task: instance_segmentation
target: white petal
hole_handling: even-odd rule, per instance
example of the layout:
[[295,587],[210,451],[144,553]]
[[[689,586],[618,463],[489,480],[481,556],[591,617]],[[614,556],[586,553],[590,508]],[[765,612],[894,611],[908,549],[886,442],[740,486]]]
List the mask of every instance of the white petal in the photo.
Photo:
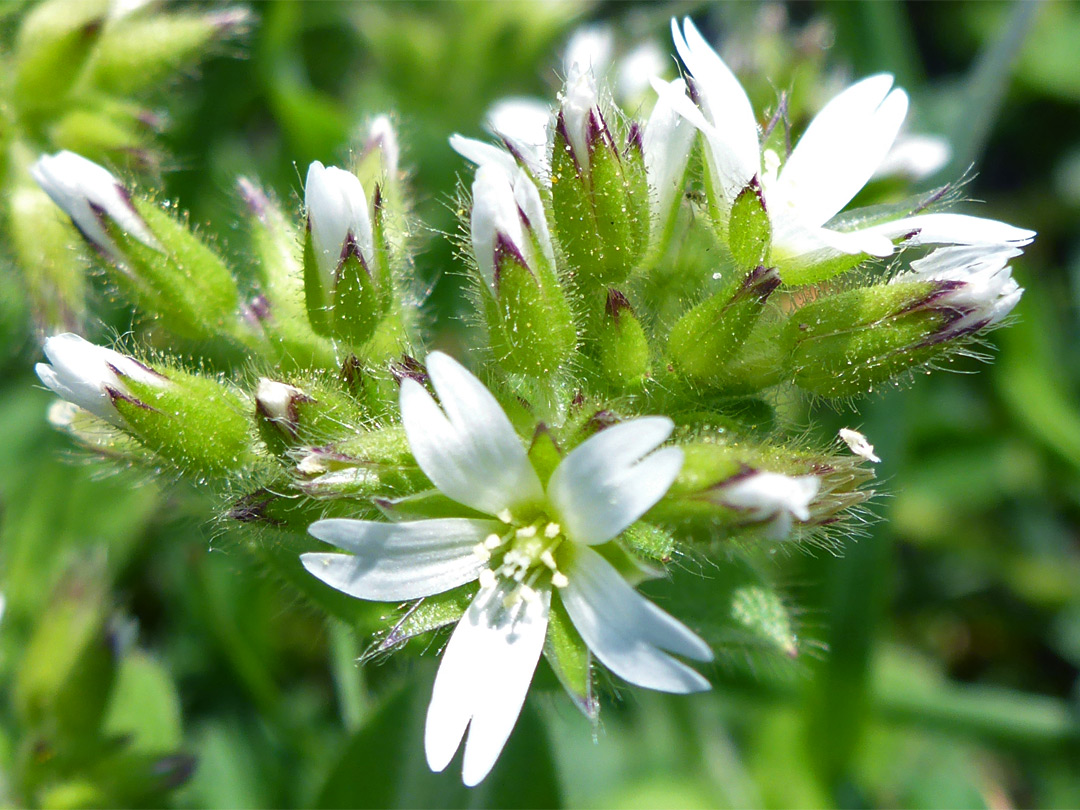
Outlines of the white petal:
[[427,365],[431,379],[442,405],[441,409],[419,383],[406,378],[401,385],[401,405],[402,419],[411,449],[422,470],[445,495],[460,503],[490,514],[528,502],[540,501],[543,490],[520,440],[498,402],[477,378],[447,355],[434,351],[428,356]]
[[674,426],[667,417],[641,417],[604,429],[570,452],[560,463],[552,475],[548,485],[548,497],[558,513],[562,526],[575,542],[591,545],[610,540],[639,518],[661,498],[675,480],[682,465],[683,455],[679,448],[666,448],[643,458],[668,438]]
[[968,215],[951,213],[927,213],[864,228],[862,232],[882,236],[892,240],[901,239],[907,246],[931,244],[986,245],[1007,243],[1014,245],[1026,245],[1035,237],[1035,231],[1019,228],[1000,221]]
[[719,490],[719,496],[723,504],[733,509],[744,511],[751,521],[772,521],[772,531],[770,535],[778,540],[789,533],[793,517],[801,521],[809,520],[811,516],[809,507],[820,487],[820,479],[816,476],[790,476],[778,473],[763,471],[749,474],[724,484]]
[[374,257],[372,228],[365,193],[359,179],[352,173],[336,167],[325,167],[318,160],[309,165],[305,186],[305,200],[316,256],[327,278],[331,280],[335,277],[347,237],[351,234],[369,268],[373,266]]
[[73,333],[63,333],[47,338],[44,344],[44,351],[51,364],[37,364],[36,370],[42,382],[61,397],[117,426],[123,425],[123,421],[113,407],[108,387],[122,394],[130,393],[122,380],[126,377],[146,385],[161,386],[167,383],[165,378],[133,359],[116,351],[93,344]]
[[70,151],[63,151],[53,155],[42,156],[30,169],[31,175],[46,193],[71,219],[88,240],[114,258],[117,257],[116,247],[98,219],[97,210],[112,219],[126,233],[149,246],[160,250],[159,243],[131,204],[127,191],[112,174],[99,165]]
[[783,167],[769,197],[774,216],[787,216],[786,209],[808,226],[821,226],[844,207],[868,181],[891,147],[907,112],[908,98],[900,88],[890,92],[893,77],[882,73],[856,83],[831,100],[812,121]]
[[393,524],[349,519],[330,519],[317,521],[309,526],[309,534],[350,554],[310,553],[300,556],[305,568],[316,577],[336,589],[356,598],[378,601],[396,601],[418,598],[444,592],[476,579],[486,562],[473,551],[490,533],[501,531],[502,525],[493,521],[447,518]]
[[670,72],[673,66],[668,57],[655,41],[649,40],[637,46],[620,60],[617,67],[617,74],[615,82],[617,95],[622,103],[629,104],[631,109],[635,106],[649,89],[652,79]]
[[526,168],[537,178],[545,177],[548,173],[548,128],[551,118],[551,110],[547,104],[536,99],[513,97],[501,100],[491,107],[487,114],[487,124],[494,134],[503,139],[511,150],[524,162]]
[[567,138],[577,164],[584,170],[588,170],[590,158],[588,135],[591,120],[598,105],[598,91],[595,77],[589,68],[575,64],[569,72],[561,97],[561,110]]
[[397,179],[400,155],[400,150],[396,131],[389,116],[384,114],[376,117],[370,125],[365,150],[377,148],[382,152],[383,167],[387,179]]
[[701,661],[712,661],[712,652],[704,641],[675,619],[639,594],[596,552],[586,547],[578,547],[568,576],[569,584],[559,592],[570,618],[588,647],[605,666],[628,682],[647,688],[676,693],[703,691],[710,688],[706,679],[686,665],[665,653],[664,649]]
[[643,136],[644,161],[654,209],[654,226],[663,227],[671,210],[678,203],[695,132],[689,121],[677,112],[672,100],[672,96],[685,98],[686,86],[682,78],[668,83],[659,82],[658,99],[645,126]]
[[881,459],[874,453],[874,448],[868,441],[865,435],[860,432],[847,428],[841,428],[839,431],[839,436],[854,454],[874,463],[880,463]]
[[947,164],[952,154],[951,148],[947,139],[940,136],[921,134],[900,134],[884,159],[878,166],[873,176],[878,178],[896,175],[918,180],[929,177],[937,172]]
[[591,70],[596,77],[603,76],[610,67],[614,45],[614,35],[610,26],[599,24],[578,27],[573,33],[568,42],[563,60],[563,73],[568,76],[575,68],[582,71]]
[[510,153],[493,145],[455,134],[449,140],[451,147],[463,157],[478,166],[493,163],[500,166],[509,174],[516,168],[516,162]]
[[453,757],[468,726],[469,732],[464,754],[463,781],[468,787],[477,784],[490,772],[516,723],[544,643],[549,615],[550,592],[541,592],[535,602],[520,602],[515,608],[507,609],[502,606],[503,591],[497,586],[479,593],[456,628],[446,648],[435,682],[425,727],[425,750],[429,767],[436,772],[444,770]]
[[865,253],[869,255],[882,257],[891,255],[896,248],[888,237],[871,229],[865,229],[847,232],[838,231],[827,228],[805,227],[797,220],[790,218],[773,220],[775,226],[771,251],[771,258],[783,275],[784,271],[818,264],[843,255],[857,255]]
[[719,56],[701,35],[690,19],[685,18],[682,34],[676,22],[672,19],[672,34],[675,46],[694,81],[703,111],[712,128],[712,132],[705,132],[709,143],[713,167],[726,201],[729,205],[760,170],[760,151],[756,121],[750,101],[738,80]]

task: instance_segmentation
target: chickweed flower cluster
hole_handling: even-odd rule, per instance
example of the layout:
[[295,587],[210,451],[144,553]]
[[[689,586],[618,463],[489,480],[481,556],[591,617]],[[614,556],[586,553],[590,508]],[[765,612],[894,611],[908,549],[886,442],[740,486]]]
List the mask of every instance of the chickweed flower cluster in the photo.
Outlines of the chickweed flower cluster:
[[[1002,322],[1022,296],[1009,268],[1035,234],[1015,226],[937,207],[948,193],[860,211],[847,207],[877,174],[888,172],[909,99],[884,73],[858,81],[825,104],[787,151],[787,135],[756,112],[735,75],[688,19],[671,27],[682,78],[643,76],[667,64],[650,48],[613,65],[611,33],[593,29],[576,37],[566,56],[564,87],[551,102],[509,98],[494,104],[486,119],[492,142],[451,135],[448,145],[465,159],[460,241],[476,327],[467,352],[428,351],[434,325],[419,318],[409,195],[392,120],[380,115],[365,129],[350,163],[308,167],[301,211],[281,204],[249,178],[238,179],[254,272],[240,274],[204,237],[138,187],[70,150],[39,157],[30,174],[93,249],[117,287],[163,335],[225,347],[248,358],[246,374],[210,375],[164,350],[104,348],[67,332],[47,338],[38,374],[45,386],[80,410],[61,421],[74,437],[101,454],[174,470],[222,491],[226,513],[261,543],[287,543],[288,554],[263,555],[314,602],[333,614],[344,596],[385,604],[371,651],[384,654],[436,632],[445,643],[427,715],[424,746],[431,769],[445,770],[463,743],[463,781],[475,786],[491,771],[514,727],[542,657],[577,707],[596,721],[598,673],[643,688],[683,694],[709,689],[710,660],[728,653],[735,636],[705,616],[725,615],[760,650],[796,659],[801,651],[786,598],[770,580],[768,558],[775,549],[841,543],[856,527],[879,459],[868,437],[846,428],[831,447],[809,448],[773,408],[779,388],[833,400],[864,395],[956,354]],[[712,610],[671,615],[637,590],[653,579],[692,576],[688,566],[667,565],[682,555],[749,573],[746,587],[714,593]]]

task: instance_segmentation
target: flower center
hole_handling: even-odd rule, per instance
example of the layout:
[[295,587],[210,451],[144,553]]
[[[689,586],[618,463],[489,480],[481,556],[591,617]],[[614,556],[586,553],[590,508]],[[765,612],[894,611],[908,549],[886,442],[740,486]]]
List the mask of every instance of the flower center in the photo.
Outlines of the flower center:
[[479,581],[482,588],[490,588],[501,582],[504,586],[504,602],[507,609],[523,601],[530,602],[538,598],[538,590],[550,586],[563,589],[568,583],[568,578],[559,570],[556,554],[565,537],[559,524],[544,517],[525,523],[516,520],[506,511],[498,516],[507,525],[505,531],[491,534],[474,548],[474,553],[490,564],[480,574]]

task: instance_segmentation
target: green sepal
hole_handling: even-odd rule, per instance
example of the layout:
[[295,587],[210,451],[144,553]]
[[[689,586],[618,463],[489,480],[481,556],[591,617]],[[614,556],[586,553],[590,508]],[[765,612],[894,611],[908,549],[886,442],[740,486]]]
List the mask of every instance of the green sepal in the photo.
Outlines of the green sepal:
[[131,396],[112,391],[112,404],[122,416],[132,433],[147,447],[177,467],[195,474],[222,475],[241,472],[251,466],[256,457],[251,421],[253,407],[235,391],[219,380],[169,368],[166,372],[168,382],[160,387],[125,378],[124,383]]
[[569,359],[576,341],[576,333],[568,301],[552,270],[542,260],[534,270],[524,265],[516,251],[502,250],[496,257],[495,296],[484,296],[484,305],[492,351],[500,365],[508,372],[545,378],[556,374]]
[[695,380],[714,383],[724,379],[725,366],[733,360],[762,314],[769,297],[781,282],[774,269],[759,266],[734,284],[694,307],[677,321],[669,336],[667,352],[669,358],[679,371]]
[[256,297],[250,308],[266,333],[274,365],[285,371],[301,368],[336,368],[337,362],[333,343],[313,332],[305,306],[304,277],[301,241],[290,217],[285,215],[279,204],[249,180],[242,178],[237,185],[247,205],[249,233],[261,295]]
[[561,246],[571,266],[580,271],[594,261],[596,249],[596,229],[593,210],[587,180],[575,159],[563,127],[557,125],[554,137],[551,171],[552,212],[555,228]]
[[675,550],[675,539],[671,533],[655,525],[639,520],[623,532],[620,536],[622,541],[637,555],[664,563],[669,562]]
[[98,108],[76,108],[67,111],[48,127],[49,137],[56,148],[70,150],[84,156],[109,156],[124,155],[142,158],[144,162],[149,162],[152,144],[144,125],[132,116]]
[[409,605],[395,616],[396,622],[383,632],[369,651],[368,655],[388,652],[398,648],[413,638],[433,631],[459,621],[476,595],[478,588],[477,583],[469,583],[452,590],[421,599]]
[[14,68],[14,97],[20,110],[34,117],[65,107],[69,93],[95,46],[109,10],[109,2],[105,0],[46,0],[33,8],[24,18],[16,36]]
[[337,268],[331,315],[333,336],[355,347],[362,346],[372,337],[383,314],[383,301],[376,281],[361,255],[355,241],[349,239],[346,243],[343,257]]
[[239,293],[236,282],[228,266],[222,258],[181,222],[152,202],[135,197],[131,204],[161,245],[162,250],[147,245],[123,231],[111,219],[105,222],[106,230],[130,265],[130,269],[155,295],[162,308],[152,313],[168,328],[185,336],[208,339],[219,338],[222,334],[236,335],[239,324]]
[[841,292],[810,304],[794,312],[783,330],[783,344],[791,347],[790,364],[792,377],[799,386],[819,395],[832,397],[865,394],[904,371],[918,367],[944,351],[948,346],[935,340],[935,336],[946,323],[949,314],[920,306],[934,290],[934,283],[919,281],[878,285]]
[[552,474],[562,460],[562,454],[552,433],[545,423],[539,423],[536,428],[528,452],[529,460],[537,474],[542,484],[545,488]]
[[599,285],[622,284],[637,265],[647,248],[650,223],[649,192],[645,177],[644,162],[639,152],[632,148],[621,155],[610,139],[610,132],[600,134],[591,150],[590,169],[590,185],[594,221],[596,225],[595,246],[591,261],[578,266],[579,274]]
[[799,286],[823,282],[840,275],[862,264],[871,258],[868,253],[836,255],[816,262],[801,258],[798,264],[792,265],[787,262],[784,257],[775,255],[771,257],[778,270],[785,285],[790,286]]
[[373,502],[380,512],[389,520],[397,522],[455,517],[490,520],[491,516],[473,509],[453,500],[436,489],[432,489],[405,496],[394,498],[376,497]]
[[314,332],[325,337],[331,337],[332,333],[330,312],[331,300],[330,280],[320,265],[314,245],[310,219],[306,226],[302,261],[306,308],[310,324]]
[[558,589],[553,589],[548,626],[543,652],[559,682],[577,707],[589,720],[596,723],[599,713],[599,702],[594,694],[592,674],[592,656],[587,646],[574,626],[562,602]]
[[207,13],[192,11],[179,11],[141,16],[129,15],[104,27],[93,56],[86,67],[85,81],[96,88],[120,96],[131,96],[157,85],[199,60],[215,40],[239,28],[248,18],[247,12],[237,6]]
[[595,337],[598,363],[602,375],[607,383],[617,390],[637,389],[643,385],[650,373],[650,348],[644,329],[625,296],[617,290],[609,289],[605,310]]
[[755,178],[736,198],[731,208],[728,229],[728,245],[733,257],[738,265],[743,268],[752,268],[767,264],[771,239],[771,226],[760,184]]

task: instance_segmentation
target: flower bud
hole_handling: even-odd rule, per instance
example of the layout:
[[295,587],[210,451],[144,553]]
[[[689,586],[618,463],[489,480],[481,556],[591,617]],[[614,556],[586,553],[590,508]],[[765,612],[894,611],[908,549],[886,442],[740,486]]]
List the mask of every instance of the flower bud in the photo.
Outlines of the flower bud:
[[650,364],[649,345],[643,328],[625,295],[616,289],[609,289],[603,319],[595,335],[600,370],[607,382],[617,390],[622,390],[641,387],[648,375]]
[[572,71],[562,97],[562,106],[556,120],[551,170],[552,206],[561,244],[581,280],[601,285],[622,283],[641,260],[648,246],[650,227],[649,193],[641,132],[637,125],[632,125],[624,148],[617,144],[600,108],[594,79],[591,72]]
[[299,486],[307,494],[320,499],[371,497],[377,495],[384,499],[412,495],[430,487],[430,483],[419,469],[411,453],[403,428],[395,427],[363,432],[344,440],[330,445],[308,448],[297,454],[298,461],[296,469],[301,478]]
[[107,93],[130,96],[141,92],[165,80],[181,69],[197,60],[214,42],[244,30],[251,19],[251,13],[242,7],[223,7],[209,12],[180,10],[169,13],[153,13],[145,15],[128,15],[105,26],[86,70],[87,81]]
[[815,455],[768,446],[755,447],[744,443],[728,444],[706,437],[683,446],[685,461],[678,479],[653,513],[656,519],[699,526],[711,534],[716,525],[726,526],[729,532],[741,531],[762,532],[769,539],[778,540],[789,536],[796,523],[809,527],[828,526],[841,522],[874,493],[864,487],[875,475],[858,458],[847,455]]
[[814,476],[793,476],[763,471],[748,471],[744,474],[734,476],[715,488],[715,497],[720,504],[739,513],[745,522],[764,524],[767,538],[777,540],[786,538],[790,533],[795,520],[804,523],[811,519],[810,505],[820,487],[820,480]]
[[109,9],[109,0],[47,0],[32,8],[23,19],[16,37],[14,62],[11,66],[14,83],[14,97],[24,115],[39,116],[63,107],[75,82],[79,77],[96,43]]
[[363,408],[357,401],[341,392],[339,387],[319,377],[313,377],[296,386],[264,377],[259,379],[255,393],[255,414],[261,436],[268,448],[279,455],[302,444],[324,442],[347,431],[343,426],[354,422],[363,415]]
[[676,322],[669,337],[668,356],[682,373],[699,382],[718,384],[730,378],[725,367],[732,362],[758,320],[770,296],[782,283],[775,269],[758,266],[735,285],[709,298],[689,311]]
[[538,190],[524,170],[512,163],[490,161],[479,165],[472,188],[471,239],[480,275],[491,296],[484,295],[484,308],[494,354],[508,371],[543,376],[549,375],[565,363],[574,347],[576,336],[568,302],[555,274],[553,248]]
[[300,255],[298,233],[290,217],[286,216],[280,205],[247,178],[239,178],[237,186],[248,212],[248,228],[260,290],[247,306],[247,316],[262,329],[274,351],[274,364],[283,369],[320,367],[331,368],[337,364],[333,344],[327,339],[314,333],[308,319],[304,302],[303,267]]
[[124,421],[114,404],[117,399],[134,399],[128,385],[128,381],[137,381],[146,386],[163,387],[169,384],[164,376],[136,360],[113,350],[95,345],[72,333],[64,333],[45,339],[44,351],[51,364],[37,363],[35,370],[40,380],[57,395],[117,427],[125,427]]
[[115,283],[144,309],[178,334],[201,339],[217,338],[223,333],[242,339],[249,336],[239,317],[239,296],[235,280],[224,261],[185,225],[153,203],[133,196],[104,168],[70,151],[40,158],[30,170],[34,178],[88,241],[113,266]]
[[911,264],[911,270],[897,275],[887,284],[845,291],[815,302],[794,312],[784,329],[783,343],[792,347],[791,366],[796,384],[822,396],[848,396],[863,393],[903,372],[921,366],[954,347],[958,341],[999,322],[1015,306],[1022,292],[1011,276],[1007,261],[1021,252],[1008,244],[942,248]]
[[376,220],[373,224],[363,186],[354,174],[335,167],[325,167],[318,160],[309,167],[305,189],[308,223],[304,260],[304,272],[307,307],[312,326],[318,333],[343,339],[358,347],[370,340],[380,322],[389,312],[394,301],[393,290],[380,221],[380,197],[377,185],[373,202]]
[[244,469],[253,459],[247,411],[241,398],[219,381],[175,369],[163,373],[125,355],[90,343],[73,334],[60,334],[45,340],[45,352],[51,364],[38,364],[36,371],[43,383],[58,395],[134,436],[145,446],[176,466],[197,471],[222,473]]

